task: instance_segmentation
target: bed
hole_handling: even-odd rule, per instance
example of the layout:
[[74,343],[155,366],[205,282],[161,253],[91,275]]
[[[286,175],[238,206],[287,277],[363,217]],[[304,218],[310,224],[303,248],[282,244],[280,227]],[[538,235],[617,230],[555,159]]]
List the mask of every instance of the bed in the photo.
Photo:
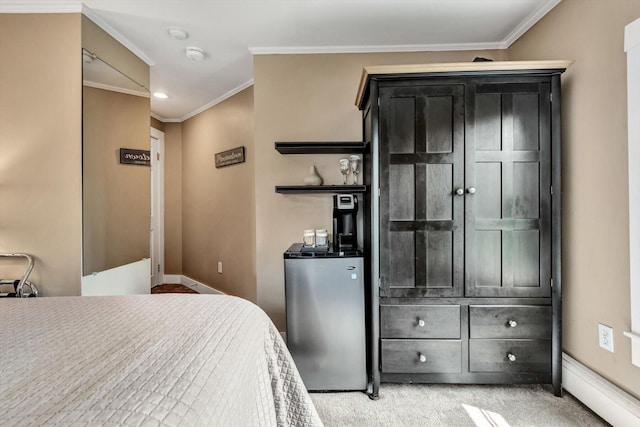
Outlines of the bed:
[[277,330],[265,313],[252,303],[236,297],[213,295],[166,294],[150,295],[95,297],[55,297],[0,300],[0,425],[120,425],[151,426],[252,425],[305,426],[322,425],[288,351]]

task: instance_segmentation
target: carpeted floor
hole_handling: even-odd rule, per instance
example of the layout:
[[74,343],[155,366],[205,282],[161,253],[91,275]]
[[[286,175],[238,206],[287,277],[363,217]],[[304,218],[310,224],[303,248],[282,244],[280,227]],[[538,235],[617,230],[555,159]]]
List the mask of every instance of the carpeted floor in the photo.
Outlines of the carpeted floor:
[[382,384],[380,390],[380,398],[376,401],[370,400],[367,395],[361,392],[335,393],[312,393],[311,397],[321,418],[327,427],[336,426],[448,426],[509,427],[524,426],[565,427],[607,426],[608,424],[566,392],[562,398],[555,397],[547,386],[535,385],[468,385]]

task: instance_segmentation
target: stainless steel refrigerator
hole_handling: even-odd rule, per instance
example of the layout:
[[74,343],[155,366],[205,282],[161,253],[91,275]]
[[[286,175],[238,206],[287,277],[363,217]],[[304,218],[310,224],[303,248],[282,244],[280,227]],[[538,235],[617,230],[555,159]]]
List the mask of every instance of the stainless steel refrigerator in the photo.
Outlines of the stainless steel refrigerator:
[[347,255],[343,253],[321,252],[301,252],[301,244],[292,246],[284,255],[287,334],[287,344],[307,389],[313,391],[361,390],[367,389],[364,282],[364,265],[362,254]]

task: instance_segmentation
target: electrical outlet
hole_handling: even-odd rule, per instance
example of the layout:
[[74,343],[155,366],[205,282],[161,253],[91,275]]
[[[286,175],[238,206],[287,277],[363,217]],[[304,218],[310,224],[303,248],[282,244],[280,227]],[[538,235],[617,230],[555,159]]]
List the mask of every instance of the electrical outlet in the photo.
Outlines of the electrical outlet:
[[222,262],[220,261],[218,261],[218,273],[221,274],[222,274]]
[[602,324],[598,325],[599,342],[599,346],[607,351],[614,352],[614,343],[613,328]]

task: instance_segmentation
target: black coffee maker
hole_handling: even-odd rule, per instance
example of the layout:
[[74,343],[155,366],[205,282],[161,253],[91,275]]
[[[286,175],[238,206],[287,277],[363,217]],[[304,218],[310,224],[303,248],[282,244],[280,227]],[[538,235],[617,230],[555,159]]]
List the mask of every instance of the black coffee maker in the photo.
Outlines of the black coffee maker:
[[357,196],[352,194],[339,194],[333,196],[334,201],[333,214],[333,245],[334,251],[357,250],[357,219],[358,203]]

